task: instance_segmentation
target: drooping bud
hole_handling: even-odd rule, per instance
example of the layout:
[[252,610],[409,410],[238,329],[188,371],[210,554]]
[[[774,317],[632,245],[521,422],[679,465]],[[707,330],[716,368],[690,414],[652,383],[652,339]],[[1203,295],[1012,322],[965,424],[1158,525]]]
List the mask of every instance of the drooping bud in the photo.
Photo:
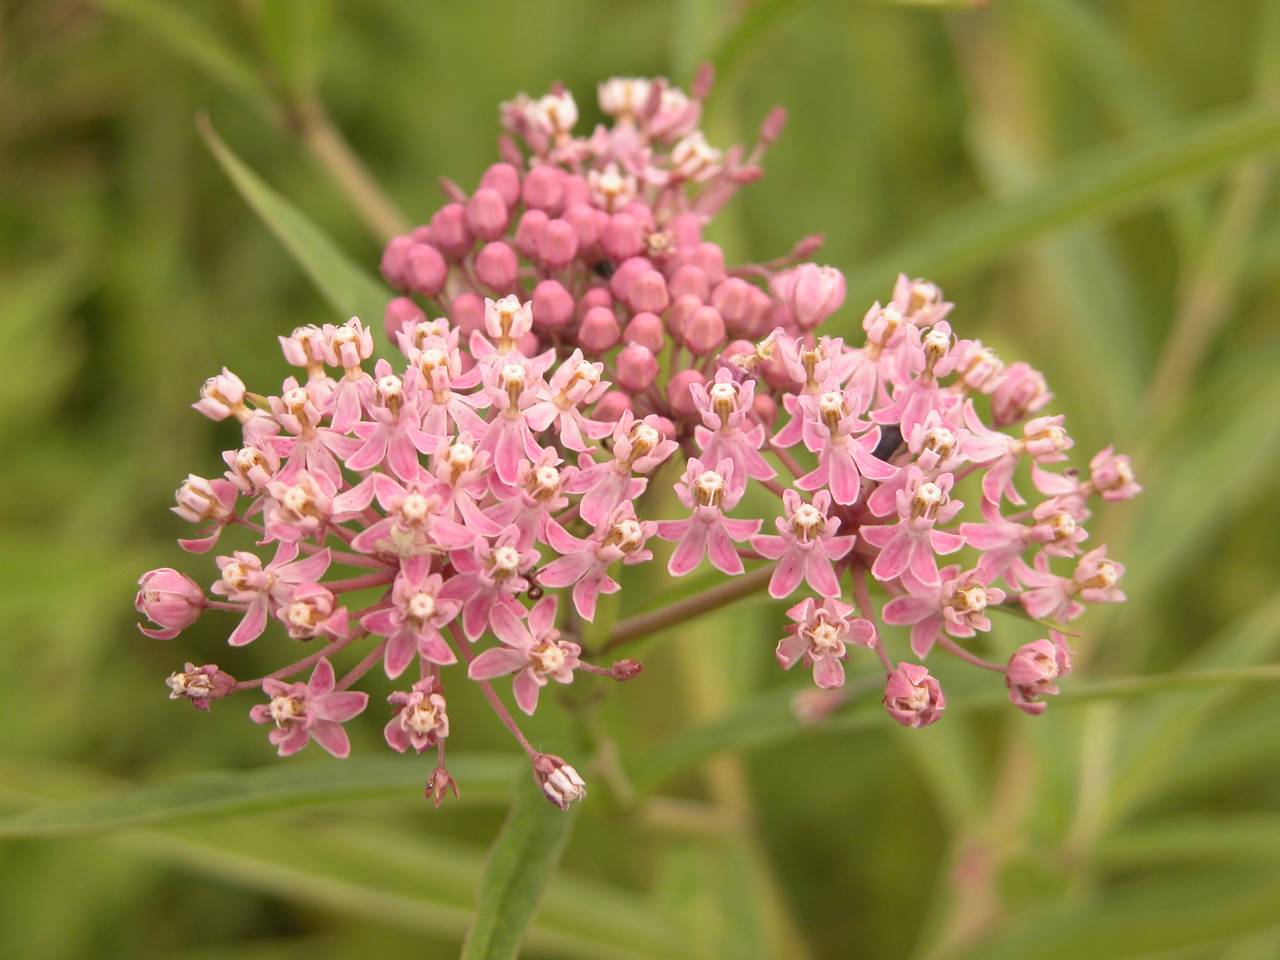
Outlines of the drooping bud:
[[574,802],[584,798],[587,792],[585,782],[574,768],[558,756],[547,754],[540,754],[533,759],[532,769],[535,780],[543,791],[549,801],[562,810],[567,810]]

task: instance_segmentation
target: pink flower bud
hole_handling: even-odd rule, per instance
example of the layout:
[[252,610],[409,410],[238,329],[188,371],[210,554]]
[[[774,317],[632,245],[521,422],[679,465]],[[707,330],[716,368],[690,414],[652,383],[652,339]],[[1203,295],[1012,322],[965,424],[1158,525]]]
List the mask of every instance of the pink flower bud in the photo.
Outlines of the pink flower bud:
[[624,413],[631,409],[631,401],[628,395],[620,391],[613,390],[606,393],[597,403],[593,412],[593,418],[603,422],[615,423],[621,419]]
[[593,307],[582,319],[578,332],[578,341],[585,351],[594,354],[599,354],[608,350],[617,343],[621,335],[621,326],[612,310],[601,307]]
[[499,192],[495,189],[482,187],[475,192],[468,201],[466,207],[466,222],[471,232],[480,239],[488,241],[495,240],[505,232],[509,221],[509,214],[507,206]]
[[1046,708],[1046,704],[1038,699],[1044,696],[1055,695],[1060,691],[1054,681],[1069,674],[1071,667],[1070,658],[1063,636],[1051,630],[1051,639],[1041,639],[1021,646],[1011,657],[1005,671],[1005,681],[1009,691],[1010,700],[1022,711],[1030,715],[1040,715]]
[[380,264],[380,271],[389,284],[398,289],[402,289],[406,286],[405,271],[407,253],[414,244],[414,240],[409,235],[402,235],[391,238],[384,250]]
[[507,208],[514,207],[520,198],[521,192],[519,172],[515,166],[507,163],[497,163],[490,166],[481,177],[480,187],[495,190],[498,194]]
[[575,769],[558,756],[546,754],[540,754],[533,760],[532,769],[535,780],[550,802],[562,810],[566,810],[575,802],[583,798],[587,794],[585,782]]
[[709,297],[710,287],[706,275],[700,268],[691,264],[687,264],[677,269],[672,277],[669,286],[671,295],[674,299],[686,295],[692,295],[704,301]]
[[644,249],[644,236],[642,224],[630,213],[620,212],[611,216],[602,233],[601,242],[607,254],[615,260],[620,261],[639,254]]
[[388,340],[394,344],[397,339],[397,335],[407,326],[411,326],[426,319],[425,313],[418,305],[408,298],[404,297],[397,297],[389,301],[384,313],[384,327]]
[[728,330],[737,335],[744,335],[746,328],[752,307],[751,290],[753,286],[741,278],[729,277],[718,284],[711,293],[711,303],[719,312]]
[[620,682],[624,682],[633,679],[643,671],[643,665],[638,659],[628,658],[611,664],[609,671],[611,677]]
[[778,410],[776,401],[766,393],[757,393],[753,400],[753,411],[754,417],[768,428],[772,427],[777,417]]
[[447,277],[448,267],[440,252],[433,245],[415,244],[407,253],[404,275],[406,288],[414,292],[429,297],[435,297],[443,288]]
[[470,250],[473,244],[473,238],[467,226],[465,209],[461,203],[450,203],[436,211],[431,220],[431,233],[433,245],[450,258],[458,259]]
[[937,721],[945,708],[945,698],[939,685],[924,666],[903,661],[889,677],[884,690],[883,703],[887,711],[898,723],[908,727],[927,726]]
[[504,241],[495,241],[485,245],[475,259],[475,273],[480,282],[500,293],[504,293],[513,288],[518,274],[518,261],[515,251]]
[[659,313],[663,312],[669,304],[669,296],[664,278],[659,271],[650,269],[638,274],[627,291],[627,301],[633,311],[639,312],[644,311]]
[[701,269],[706,276],[708,283],[713,287],[723,281],[727,275],[723,251],[717,244],[709,242],[702,242],[692,252],[687,262]]
[[439,808],[450,791],[456,800],[459,796],[459,790],[457,784],[445,766],[441,764],[436,767],[426,781],[424,792],[426,799],[433,801],[435,807]]
[[602,307],[612,310],[613,304],[613,299],[608,288],[600,286],[590,288],[579,296],[575,310],[575,315],[579,321],[594,307]]
[[564,196],[562,202],[562,206],[567,209],[570,205],[589,205],[592,198],[591,188],[586,178],[579,174],[566,174],[563,179]]
[[677,343],[683,344],[685,340],[688,322],[694,313],[704,305],[698,297],[686,293],[676,298],[666,314],[666,322],[667,328]]
[[698,408],[690,391],[690,384],[702,385],[706,383],[706,377],[698,370],[690,368],[679,371],[670,378],[667,385],[667,397],[673,411],[683,417],[692,417]]
[[661,416],[654,416],[653,423],[663,438],[668,441],[675,441],[678,431],[677,431],[674,423],[668,418]]
[[538,328],[546,330],[563,328],[572,320],[575,305],[572,297],[560,282],[549,279],[539,283],[535,289],[533,299],[533,322]]
[[638,343],[646,347],[656,355],[661,351],[665,343],[664,329],[662,321],[656,314],[649,312],[639,312],[628,323],[624,329],[623,336],[624,341],[630,343]]
[[558,213],[562,206],[564,193],[563,174],[554,167],[545,164],[534,167],[526,176],[522,186],[522,197],[526,207],[542,210],[551,215]]
[[579,250],[588,250],[596,245],[599,237],[600,225],[596,215],[599,212],[588,204],[578,202],[566,207],[562,219],[571,225],[577,237]]
[[198,666],[188,661],[182,671],[171,674],[165,681],[170,690],[170,699],[188,699],[196,709],[208,710],[212,701],[226,696],[234,690],[236,681],[232,676],[222,671],[214,664]]
[[483,331],[485,327],[485,306],[483,298],[473,293],[463,293],[454,299],[450,306],[449,315],[451,321],[463,334],[468,336],[474,331]]
[[725,325],[719,311],[709,305],[697,308],[685,325],[684,339],[686,346],[697,356],[709,355],[725,338]]
[[145,635],[155,639],[171,639],[198,619],[206,604],[203,591],[191,578],[171,568],[160,568],[146,573],[138,580],[140,588],[135,599],[135,608],[155,625],[151,627],[139,625],[139,630]]
[[530,259],[538,259],[538,246],[541,235],[549,220],[547,214],[540,210],[527,210],[521,217],[515,233],[515,244],[520,253]]
[[837,310],[844,302],[846,289],[843,274],[835,268],[806,263],[798,267],[793,271],[788,300],[788,305],[793,316],[802,329],[812,329]]
[[616,358],[617,380],[620,386],[634,392],[643,391],[653,383],[657,375],[659,366],[653,352],[639,343],[631,343],[624,347]]
[[537,244],[539,257],[545,264],[553,269],[562,269],[572,262],[577,253],[578,245],[578,235],[573,226],[564,219],[553,219],[548,222],[541,232]]
[[637,256],[626,259],[616,266],[609,281],[609,288],[615,298],[619,300],[626,300],[632,285],[640,275],[652,269],[652,264],[646,257]]

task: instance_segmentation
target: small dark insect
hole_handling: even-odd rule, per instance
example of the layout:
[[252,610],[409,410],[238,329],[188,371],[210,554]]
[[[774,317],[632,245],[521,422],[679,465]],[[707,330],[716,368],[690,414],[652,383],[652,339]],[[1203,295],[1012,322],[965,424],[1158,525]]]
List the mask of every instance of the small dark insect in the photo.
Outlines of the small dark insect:
[[615,272],[616,268],[612,261],[604,259],[596,262],[593,266],[594,271],[600,276],[606,280],[610,279]]
[[882,428],[881,439],[872,454],[879,459],[888,461],[901,445],[903,438],[899,425],[889,425]]
[[526,591],[526,595],[530,600],[535,602],[541,599],[544,595],[544,589],[540,586],[536,584],[532,584]]

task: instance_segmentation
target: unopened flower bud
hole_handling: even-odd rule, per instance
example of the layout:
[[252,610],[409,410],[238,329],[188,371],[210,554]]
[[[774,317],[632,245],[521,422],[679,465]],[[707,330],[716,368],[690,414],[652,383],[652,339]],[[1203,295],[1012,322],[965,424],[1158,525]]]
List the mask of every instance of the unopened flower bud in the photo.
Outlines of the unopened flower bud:
[[537,243],[537,252],[540,259],[550,268],[558,270],[568,266],[575,258],[578,248],[578,235],[572,224],[565,220],[557,218],[549,221],[540,233]]
[[139,629],[144,635],[157,639],[171,639],[198,619],[206,604],[203,589],[190,578],[171,568],[160,568],[146,573],[139,579],[139,588],[135,600],[135,609],[150,620],[154,627],[139,625]]
[[675,373],[669,380],[667,386],[667,398],[673,412],[683,417],[690,417],[695,414],[697,407],[690,389],[691,384],[706,384],[706,378],[699,370],[688,368]]
[[574,768],[557,755],[540,754],[533,759],[532,769],[535,780],[550,802],[563,810],[567,810],[573,803],[585,797],[587,791],[585,782]]
[[495,240],[504,233],[509,221],[509,214],[507,205],[496,189],[482,187],[475,192],[468,201],[465,208],[467,225],[471,232],[482,240],[489,241]]
[[414,239],[408,235],[401,235],[392,238],[384,249],[380,264],[380,271],[389,284],[398,289],[404,289],[407,285],[405,271],[407,254],[414,245]]
[[634,392],[640,392],[649,387],[657,377],[659,366],[653,352],[639,343],[630,343],[616,357],[617,380],[620,386]]
[[562,179],[564,175],[556,168],[545,164],[534,167],[525,177],[522,187],[522,198],[527,207],[544,211],[553,216],[560,211],[564,192]]
[[463,293],[454,299],[450,306],[449,315],[451,323],[465,335],[469,335],[474,331],[484,331],[485,308],[483,298],[473,293]]
[[596,214],[600,212],[586,203],[574,203],[566,207],[561,219],[572,227],[577,237],[577,246],[579,250],[588,250],[596,245],[599,237],[601,224]]
[[443,764],[435,767],[426,782],[424,793],[426,799],[431,800],[436,808],[440,807],[448,793],[451,792],[456,800],[460,796],[457,783]]
[[664,277],[658,270],[649,269],[637,275],[627,291],[627,301],[634,312],[644,312],[661,313],[666,309],[670,301]]
[[793,316],[802,329],[812,329],[837,310],[845,299],[846,287],[843,274],[836,268],[807,263],[795,268],[788,305]]
[[1042,696],[1056,695],[1060,690],[1053,681],[1070,673],[1071,665],[1064,638],[1055,631],[1051,631],[1051,639],[1042,639],[1023,645],[1011,657],[1005,671],[1005,679],[1011,702],[1028,715],[1040,715],[1046,708],[1046,704],[1040,701]]
[[553,330],[563,328],[573,319],[575,305],[572,296],[559,281],[548,279],[540,282],[535,289],[533,299],[533,320],[536,327],[543,330]]
[[640,674],[643,670],[643,665],[638,659],[629,658],[612,663],[609,671],[612,679],[622,682],[632,679]]
[[545,212],[535,209],[525,210],[518,223],[515,235],[515,244],[520,253],[530,259],[537,259],[539,255],[539,244],[542,233],[549,222],[549,218]]
[[644,249],[644,237],[642,225],[635,217],[628,213],[622,212],[612,215],[602,233],[601,242],[607,254],[616,260],[621,261],[638,254]]
[[690,264],[685,264],[677,269],[670,279],[669,290],[671,297],[676,298],[686,295],[691,295],[704,302],[710,295],[710,285],[704,272],[697,266]]
[[519,172],[515,166],[507,163],[497,163],[490,166],[481,177],[480,187],[494,190],[499,196],[507,208],[514,207],[520,198],[521,192]]
[[447,256],[453,259],[459,259],[470,250],[473,244],[473,238],[466,222],[466,211],[461,203],[450,203],[438,209],[431,219],[432,244]]
[[396,297],[389,301],[384,313],[384,326],[387,337],[392,343],[396,343],[398,334],[407,328],[412,329],[413,325],[426,319],[426,315],[418,305],[408,298],[404,297]]
[[594,307],[583,318],[578,331],[578,341],[586,352],[597,354],[605,352],[617,343],[621,335],[621,326],[612,310],[601,307]]
[[698,308],[686,322],[684,330],[684,342],[694,355],[703,356],[710,354],[725,338],[725,324],[718,310],[710,305]]
[[646,347],[656,355],[661,351],[665,343],[664,329],[662,320],[655,314],[650,312],[639,312],[628,323],[624,329],[623,336],[624,341],[630,343],[638,343]]
[[434,297],[442,290],[447,277],[448,267],[439,250],[434,246],[426,244],[414,244],[407,253],[404,274],[406,288],[413,292],[429,297]]
[[594,419],[604,422],[615,423],[621,419],[623,414],[632,408],[630,398],[623,392],[614,390],[606,393],[597,403],[593,412]]
[[518,262],[515,251],[504,241],[495,241],[484,246],[475,259],[475,270],[477,278],[488,287],[498,292],[506,292],[514,287],[518,271]]

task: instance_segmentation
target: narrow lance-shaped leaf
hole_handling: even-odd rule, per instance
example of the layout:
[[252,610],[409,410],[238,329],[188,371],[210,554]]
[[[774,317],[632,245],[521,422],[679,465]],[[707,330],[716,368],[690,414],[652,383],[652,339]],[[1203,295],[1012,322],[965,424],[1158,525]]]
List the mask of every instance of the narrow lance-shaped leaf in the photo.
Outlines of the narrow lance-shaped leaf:
[[518,778],[507,818],[491,849],[479,887],[475,914],[461,954],[462,960],[508,960],[515,957],[521,941],[554,871],[571,830],[575,813],[563,811],[550,804],[530,778],[522,773]]
[[352,262],[329,237],[241,161],[219,137],[206,116],[198,119],[199,130],[210,150],[240,193],[306,272],[319,292],[344,316],[359,316],[368,324],[377,323],[382,317],[389,294],[372,276]]

